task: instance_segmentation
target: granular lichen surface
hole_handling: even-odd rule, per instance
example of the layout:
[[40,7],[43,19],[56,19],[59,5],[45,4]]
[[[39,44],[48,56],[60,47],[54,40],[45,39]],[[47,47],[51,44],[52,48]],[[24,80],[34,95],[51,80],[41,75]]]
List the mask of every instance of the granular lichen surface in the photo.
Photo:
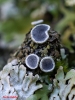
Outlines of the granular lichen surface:
[[55,31],[54,31],[50,28],[48,31],[49,39],[48,37],[48,41],[47,39],[44,43],[38,44],[40,43],[36,43],[32,40],[31,36],[31,32],[32,28],[26,35],[24,41],[18,49],[14,54],[12,57],[12,59],[16,58],[20,61],[19,62],[26,66],[25,61],[26,57],[31,54],[36,54],[40,59],[40,61],[43,57],[50,56],[55,60],[60,57],[60,49],[61,45],[60,42],[60,38],[59,34]]

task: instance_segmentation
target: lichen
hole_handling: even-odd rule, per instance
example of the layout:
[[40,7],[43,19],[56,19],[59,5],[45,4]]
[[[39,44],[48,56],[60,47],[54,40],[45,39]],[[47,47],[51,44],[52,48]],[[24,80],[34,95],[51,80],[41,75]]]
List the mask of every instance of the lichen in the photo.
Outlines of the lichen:
[[16,100],[18,96],[16,91],[15,91],[14,87],[10,85],[9,78],[9,76],[8,76],[4,78],[1,78],[0,81],[0,100],[11,100],[11,98],[7,98],[8,95],[8,97],[13,96],[11,97],[15,96],[17,97],[13,99],[12,97],[12,100]]
[[[5,65],[3,69],[0,73],[0,95],[1,99],[0,100],[4,100],[3,96],[6,96],[4,95],[9,96],[15,96],[19,97],[12,100],[25,100],[30,96],[33,94],[34,94],[35,91],[43,87],[42,86],[41,84],[37,84],[35,83],[39,80],[39,76],[37,73],[34,77],[32,72],[26,73],[26,67],[23,65],[18,65],[20,64],[14,65],[13,66],[11,61],[10,63],[6,64],[8,65]],[[6,99],[6,98],[4,99],[9,100],[12,98],[7,99],[9,98]]]
[[43,84],[43,88],[35,92],[36,93],[32,95],[28,98],[26,99],[29,100],[49,100],[48,95],[52,89],[52,84],[46,85],[47,84]]
[[[49,37],[47,41],[46,41],[42,44],[43,43],[40,44],[36,43],[32,40],[31,33],[31,32],[34,28],[34,27],[26,34],[24,42],[21,44],[20,48],[18,48],[18,50],[14,53],[10,59],[11,62],[11,60],[16,58],[17,59],[24,65],[25,64],[25,60],[27,56],[31,54],[35,54],[39,57],[40,57],[41,60],[42,58],[48,56],[52,56],[54,60],[55,60],[55,59],[60,57],[60,49],[61,45],[60,40],[60,36],[57,32],[50,29],[49,31],[48,29],[48,35]],[[49,28],[47,26],[47,29],[46,30]],[[43,30],[45,31],[44,28]],[[50,25],[46,25],[48,26]],[[39,33],[39,30],[38,31]],[[37,34],[37,31],[36,32]]]
[[50,57],[46,57],[42,58],[42,60],[40,62],[40,69],[44,72],[49,72],[53,71],[53,70],[55,67],[55,63],[53,59],[51,58],[53,57],[48,56]]
[[63,69],[62,65],[58,70],[56,76],[55,74],[54,85],[54,89],[50,96],[49,100],[75,100],[75,86],[74,88],[75,84],[75,70],[73,69],[71,69],[68,73],[67,71],[66,77],[63,70]]
[[49,37],[48,32],[50,30],[50,26],[45,24],[40,24],[38,25],[37,25],[32,29],[30,35],[31,33],[31,39],[36,43],[42,44],[43,43],[47,41]]
[[27,56],[25,60],[25,62],[28,68],[32,69],[36,69],[38,66],[39,61],[39,57],[38,56],[34,54],[31,54]]

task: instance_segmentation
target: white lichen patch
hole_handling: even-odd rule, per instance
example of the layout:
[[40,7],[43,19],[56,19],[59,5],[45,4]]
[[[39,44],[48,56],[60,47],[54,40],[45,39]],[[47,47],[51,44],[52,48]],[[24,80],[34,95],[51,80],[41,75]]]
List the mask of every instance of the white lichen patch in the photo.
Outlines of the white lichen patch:
[[[35,91],[43,87],[42,86],[41,84],[36,84],[36,83],[39,79],[39,75],[37,75],[33,76],[33,73],[29,73],[27,76],[26,71],[26,67],[23,65],[18,65],[18,64],[13,66],[11,62],[9,63],[5,66],[4,67],[2,71],[0,73],[0,100],[12,100],[10,99],[15,100],[25,100],[30,96],[33,94],[34,94]],[[3,96],[8,96],[10,97],[8,98],[3,98]],[[12,98],[10,96],[15,96],[19,98]]]
[[75,70],[73,69],[70,70],[66,75],[65,77],[63,70],[63,67],[61,66],[58,70],[54,80],[54,89],[50,96],[49,100],[75,100]]
[[11,97],[15,96],[16,98],[12,98],[12,100],[16,100],[17,98],[18,97],[17,93],[14,88],[14,87],[10,85],[9,78],[9,76],[6,77],[1,79],[0,80],[0,100],[11,100],[11,98],[9,97],[13,96]]

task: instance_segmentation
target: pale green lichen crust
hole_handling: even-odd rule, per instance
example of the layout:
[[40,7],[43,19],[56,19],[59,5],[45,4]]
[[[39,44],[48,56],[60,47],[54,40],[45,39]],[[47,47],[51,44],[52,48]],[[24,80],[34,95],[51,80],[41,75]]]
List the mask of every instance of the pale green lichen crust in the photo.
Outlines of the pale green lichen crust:
[[54,89],[50,96],[49,100],[75,100],[75,70],[73,69],[72,69],[68,72],[67,72],[66,76],[65,76],[62,65],[58,70],[54,80]]
[[[7,65],[5,65],[3,69],[0,73],[0,100],[12,100],[10,99],[15,100],[25,100],[33,94],[34,94],[35,91],[43,87],[42,86],[41,84],[37,84],[35,83],[39,80],[39,76],[37,73],[34,77],[33,74],[34,73],[30,72],[27,74],[26,73],[26,67],[24,65],[20,65],[16,64],[17,65],[12,65],[13,62],[8,63]],[[10,96],[8,97],[12,96],[16,96],[18,98],[5,98],[2,96]]]

